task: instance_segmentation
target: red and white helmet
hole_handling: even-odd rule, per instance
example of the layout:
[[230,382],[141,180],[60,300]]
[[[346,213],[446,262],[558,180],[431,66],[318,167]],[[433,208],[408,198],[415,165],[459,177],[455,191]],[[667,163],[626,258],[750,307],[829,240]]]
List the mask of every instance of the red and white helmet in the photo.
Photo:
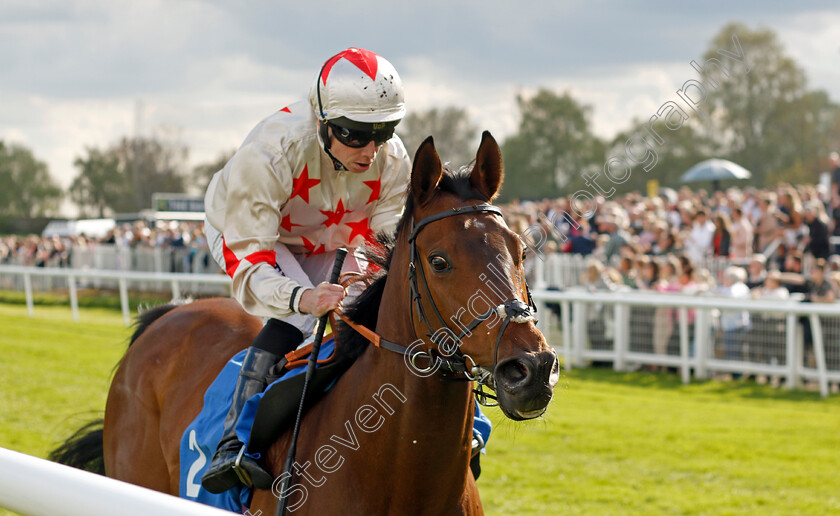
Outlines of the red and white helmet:
[[310,91],[310,102],[320,120],[325,121],[343,117],[357,122],[368,123],[397,122],[405,116],[404,92],[402,82],[397,72],[391,63],[382,57],[368,50],[356,48],[349,48],[332,57],[326,61],[318,74]]

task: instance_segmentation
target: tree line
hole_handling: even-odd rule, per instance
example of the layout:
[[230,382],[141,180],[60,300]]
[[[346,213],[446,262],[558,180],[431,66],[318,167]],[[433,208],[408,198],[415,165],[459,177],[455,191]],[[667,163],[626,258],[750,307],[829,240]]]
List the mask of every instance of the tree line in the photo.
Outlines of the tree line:
[[[614,156],[646,156],[631,161],[632,169],[610,185],[620,192],[644,189],[647,180],[657,180],[661,185],[678,186],[680,175],[697,162],[715,156],[735,161],[754,173],[750,184],[762,186],[780,181],[816,183],[816,172],[826,168],[828,154],[840,145],[840,107],[823,90],[809,89],[804,70],[786,53],[775,32],[767,29],[752,30],[741,24],[728,24],[711,40],[701,60],[691,63],[699,71],[720,57],[720,49],[732,49],[735,34],[749,69],[693,76],[704,89],[700,116],[688,117],[686,108],[678,131],[656,131],[653,120],[633,120],[626,129],[610,140],[600,138],[591,131],[592,109],[567,93],[543,89],[530,96],[517,96],[520,125],[502,144],[507,176],[501,200],[554,198],[573,194],[606,169]],[[233,155],[233,150],[222,151],[216,160],[188,169],[188,147],[163,137],[126,137],[105,148],[89,147],[73,161],[77,174],[66,194],[53,182],[46,165],[23,146],[0,142],[0,201],[0,218],[45,216],[55,213],[64,194],[79,207],[82,217],[99,217],[148,209],[153,192],[203,191],[212,176]],[[396,129],[411,154],[428,135],[433,135],[442,158],[456,168],[469,162],[479,133],[464,108],[450,107],[411,112]]]

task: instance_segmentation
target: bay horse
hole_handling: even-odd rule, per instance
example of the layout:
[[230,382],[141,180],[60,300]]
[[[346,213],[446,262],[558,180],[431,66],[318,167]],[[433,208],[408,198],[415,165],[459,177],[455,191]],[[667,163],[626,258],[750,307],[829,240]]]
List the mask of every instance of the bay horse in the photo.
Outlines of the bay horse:
[[[536,418],[546,410],[558,377],[558,361],[532,317],[530,295],[522,278],[523,243],[505,224],[500,211],[490,204],[503,184],[503,166],[500,148],[488,131],[484,133],[473,166],[454,172],[444,168],[430,136],[419,148],[414,159],[405,211],[381,263],[384,268],[346,312],[351,321],[373,331],[365,337],[345,324],[339,324],[339,342],[358,357],[333,387],[304,416],[297,446],[298,494],[290,494],[289,509],[302,514],[459,514],[484,514],[470,464],[474,404],[473,382],[441,380],[475,380],[493,387],[504,415],[515,420]],[[233,299],[209,299],[175,307],[163,307],[144,313],[111,385],[101,434],[105,473],[111,477],[174,495],[179,493],[179,443],[186,428],[203,407],[203,394],[232,355],[248,346],[261,328],[261,320],[248,314]],[[292,431],[279,436],[264,456],[267,468],[276,477],[281,475]],[[272,490],[255,490],[250,507],[251,514],[272,514],[279,499]],[[410,352],[405,348],[414,342],[423,343]],[[483,267],[495,265],[495,275]],[[446,366],[432,371],[431,363]],[[487,310],[475,308],[483,300]]]

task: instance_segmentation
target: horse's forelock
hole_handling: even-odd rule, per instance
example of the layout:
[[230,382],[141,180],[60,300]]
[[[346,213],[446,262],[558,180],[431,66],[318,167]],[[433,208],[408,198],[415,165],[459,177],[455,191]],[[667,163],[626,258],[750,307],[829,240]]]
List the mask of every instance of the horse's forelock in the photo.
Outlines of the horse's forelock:
[[475,189],[470,180],[475,161],[461,167],[456,171],[449,168],[448,166],[444,167],[445,171],[438,186],[439,191],[455,194],[462,200],[471,200],[488,201],[485,195]]
[[[461,167],[457,171],[450,168],[448,164],[444,166],[444,172],[438,185],[436,191],[440,193],[449,193],[455,195],[463,201],[474,200],[485,202],[489,201],[484,195],[474,188],[470,181],[470,177],[474,166],[474,161]],[[412,214],[416,205],[416,201],[413,197],[409,188],[406,206],[402,217],[397,227],[397,233],[405,230],[409,229],[404,227],[410,224]]]

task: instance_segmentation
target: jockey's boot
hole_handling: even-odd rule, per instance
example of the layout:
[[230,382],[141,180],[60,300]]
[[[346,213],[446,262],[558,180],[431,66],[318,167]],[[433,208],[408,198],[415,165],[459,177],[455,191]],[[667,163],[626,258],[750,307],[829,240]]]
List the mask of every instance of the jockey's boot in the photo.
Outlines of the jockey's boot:
[[471,459],[469,465],[472,472],[475,480],[477,481],[481,473],[480,461],[481,451],[483,444],[480,439],[475,437],[472,440],[471,455]]
[[242,484],[259,489],[270,489],[274,479],[271,474],[245,453],[245,446],[238,438],[235,432],[236,425],[246,401],[254,395],[263,391],[267,385],[266,377],[272,367],[287,353],[294,350],[302,341],[303,337],[300,331],[287,323],[270,318],[245,355],[236,384],[231,406],[224,422],[223,435],[216,452],[201,482],[203,487],[211,493],[221,493]]

